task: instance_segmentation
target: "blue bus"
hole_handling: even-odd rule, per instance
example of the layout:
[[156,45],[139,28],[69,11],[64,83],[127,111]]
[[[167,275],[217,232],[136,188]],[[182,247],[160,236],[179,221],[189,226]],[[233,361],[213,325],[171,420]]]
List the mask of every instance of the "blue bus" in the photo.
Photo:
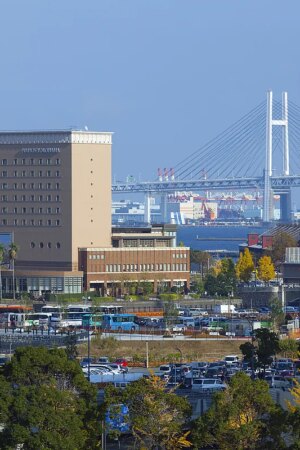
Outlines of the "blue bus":
[[135,315],[131,314],[104,314],[102,321],[102,330],[125,331],[134,331],[139,330],[138,319]]

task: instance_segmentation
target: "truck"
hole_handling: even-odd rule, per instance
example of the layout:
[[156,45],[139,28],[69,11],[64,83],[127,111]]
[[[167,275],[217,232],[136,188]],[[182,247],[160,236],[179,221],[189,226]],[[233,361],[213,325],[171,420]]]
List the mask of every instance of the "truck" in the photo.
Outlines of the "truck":
[[213,309],[214,313],[221,314],[231,313],[235,313],[236,312],[235,307],[234,305],[226,304],[217,304],[219,305],[215,305]]

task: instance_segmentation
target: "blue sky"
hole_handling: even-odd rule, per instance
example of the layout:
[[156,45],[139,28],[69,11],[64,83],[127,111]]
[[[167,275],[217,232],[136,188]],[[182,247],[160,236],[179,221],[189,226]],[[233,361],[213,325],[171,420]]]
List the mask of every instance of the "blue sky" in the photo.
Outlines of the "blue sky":
[[0,50],[1,57],[0,84],[0,129],[60,129],[75,126],[101,131],[114,131],[113,160],[113,173],[116,179],[123,179],[130,173],[145,180],[156,177],[157,167],[171,167],[256,106],[265,98],[267,90],[272,89],[279,99],[283,90],[288,90],[290,99],[300,106],[299,39],[300,0],[52,0],[10,0],[1,2]]

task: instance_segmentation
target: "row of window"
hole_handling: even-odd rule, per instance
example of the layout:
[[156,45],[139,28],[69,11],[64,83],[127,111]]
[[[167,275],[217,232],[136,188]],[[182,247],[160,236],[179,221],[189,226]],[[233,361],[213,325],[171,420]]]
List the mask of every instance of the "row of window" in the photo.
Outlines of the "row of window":
[[170,240],[160,239],[139,239],[141,240],[133,239],[124,239],[123,242],[123,246],[126,247],[170,247]]
[[124,265],[116,264],[110,264],[106,265],[106,272],[140,272],[163,271],[187,271],[187,264],[172,264],[163,263],[159,264],[122,264]]
[[58,190],[60,189],[60,185],[59,183],[51,184],[49,182],[49,186],[48,188],[48,184],[38,183],[40,184],[30,183],[14,183],[11,185],[5,182],[0,184],[1,189],[5,190],[10,189],[16,190],[19,189],[31,189],[29,190],[36,189],[53,189]]
[[32,178],[37,177],[60,177],[60,171],[55,171],[55,172],[50,170],[44,171],[41,170],[37,171],[32,170],[30,171],[22,170],[24,171],[19,172],[16,170],[11,173],[10,174],[7,170],[3,170],[2,172],[1,170],[1,177],[28,177]]
[[16,202],[20,201],[25,202],[25,201],[32,202],[39,201],[41,202],[46,201],[50,202],[51,201],[60,202],[62,198],[58,195],[52,196],[51,194],[45,195],[36,195],[32,194],[27,196],[23,194],[24,195],[19,195],[19,196],[15,194],[10,197],[7,195],[1,195],[0,198],[2,202],[9,202],[11,201]]
[[61,211],[60,207],[53,208],[51,207],[43,208],[41,207],[37,208],[31,207],[29,208],[24,206],[22,207],[14,207],[10,210],[8,207],[4,206],[2,207],[1,208],[1,213],[4,214],[29,214],[27,213],[34,214],[59,214]]
[[[12,160],[12,164],[15,165],[45,165],[60,165],[61,161],[59,158],[54,159],[46,158],[36,158],[38,159],[32,158],[29,159],[23,158],[18,159],[16,158]],[[1,161],[1,165],[10,165],[8,159],[2,159]]]
[[[52,249],[52,244],[53,243],[49,242],[46,244],[43,242],[38,243],[40,244],[36,244],[36,243],[32,241],[30,245],[30,246],[32,249],[36,247],[37,245],[39,248],[43,248],[46,247],[50,249],[51,247]],[[55,246],[58,250],[59,248],[60,250],[61,246],[60,242],[56,242]]]
[[92,260],[92,259],[95,260],[97,259],[98,260],[102,259],[103,261],[104,257],[104,254],[92,254],[94,255],[89,255],[89,259]]
[[187,254],[185,253],[179,253],[175,254],[176,253],[172,254],[173,259],[174,258],[181,259],[185,259],[187,258]]
[[12,221],[5,218],[3,218],[0,223],[4,226],[12,225],[15,226],[60,226],[62,222],[58,219],[54,220],[50,219],[37,219],[39,220],[33,219],[13,219]]

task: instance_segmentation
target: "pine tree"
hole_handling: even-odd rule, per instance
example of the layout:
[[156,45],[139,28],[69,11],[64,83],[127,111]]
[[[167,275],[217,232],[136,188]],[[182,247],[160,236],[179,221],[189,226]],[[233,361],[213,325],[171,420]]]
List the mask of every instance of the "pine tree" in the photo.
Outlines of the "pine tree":
[[254,265],[253,261],[252,256],[248,248],[246,248],[243,253],[240,253],[240,256],[238,261],[236,265],[236,272],[238,279],[242,281],[247,283],[250,281],[252,273],[254,269]]
[[259,279],[265,282],[269,282],[271,280],[275,278],[275,269],[270,256],[263,256],[259,259],[258,266],[258,270],[257,274]]

